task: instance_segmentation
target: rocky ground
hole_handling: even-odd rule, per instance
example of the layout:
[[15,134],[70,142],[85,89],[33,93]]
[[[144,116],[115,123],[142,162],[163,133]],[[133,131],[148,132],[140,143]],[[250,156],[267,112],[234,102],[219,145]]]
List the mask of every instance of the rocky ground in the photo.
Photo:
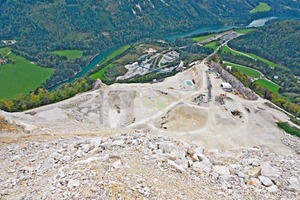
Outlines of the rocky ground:
[[5,118],[6,117],[0,116],[0,132],[5,131],[10,132],[14,132],[18,130],[19,129],[15,126],[9,123]]
[[[225,94],[220,85],[223,81],[213,72],[206,73],[207,67],[204,61],[185,71],[158,83],[152,84],[115,84],[107,86],[99,82],[93,91],[77,95],[65,101],[20,113],[7,113],[0,111],[0,199],[24,200],[41,199],[184,199],[300,199],[300,139],[285,133],[277,127],[276,122],[289,120],[289,115],[266,104],[266,100],[260,99],[250,101],[252,93],[238,86],[239,95],[227,93],[223,104],[215,100],[207,101],[207,92],[208,78],[213,86],[212,93],[213,99]],[[241,116],[235,116],[231,113],[237,109]],[[194,100],[202,95],[206,97],[200,101]],[[186,81],[195,82],[192,86],[187,86]]]
[[[38,135],[75,135],[93,134],[100,135],[106,130],[117,133],[125,133],[114,129],[134,129],[146,131],[150,131],[152,135],[163,135],[178,139],[187,143],[200,145],[208,149],[219,149],[228,150],[240,147],[266,146],[273,152],[280,154],[295,154],[295,147],[300,146],[299,140],[295,143],[285,139],[284,131],[277,126],[275,122],[283,122],[288,121],[290,117],[279,110],[266,105],[266,100],[260,98],[245,88],[238,82],[235,86],[239,93],[226,93],[220,86],[225,80],[221,79],[218,74],[209,68],[205,61],[195,62],[192,67],[171,77],[167,78],[162,82],[141,84],[113,84],[109,86],[97,81],[93,90],[85,93],[79,94],[74,97],[64,101],[19,113],[7,113],[0,111],[0,116],[4,116],[6,121],[13,125],[18,129],[22,129],[21,134],[0,134],[0,141],[6,142],[23,138],[34,137]],[[212,87],[212,100],[208,100],[208,79]],[[238,111],[241,115],[235,116],[231,111]],[[225,103],[221,103],[216,100],[221,97]],[[231,84],[236,81],[228,77]],[[227,77],[225,72],[221,72],[223,76]],[[186,83],[193,83],[191,86]],[[248,100],[253,98],[257,100]]]
[[0,145],[0,199],[119,199],[300,199],[300,158],[292,155],[281,156],[271,152],[265,147],[241,148],[228,151],[223,151],[215,149],[207,150],[199,146],[192,146],[184,142],[162,136],[151,136],[138,131],[132,131],[132,133],[108,137],[85,138],[75,137],[66,139],[42,140],[24,140],[17,143]]

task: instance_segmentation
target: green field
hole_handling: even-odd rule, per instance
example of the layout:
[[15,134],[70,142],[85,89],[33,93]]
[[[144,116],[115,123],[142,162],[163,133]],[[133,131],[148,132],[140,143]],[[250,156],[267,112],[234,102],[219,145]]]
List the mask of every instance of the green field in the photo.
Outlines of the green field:
[[249,12],[252,14],[259,12],[266,12],[271,10],[271,8],[267,3],[261,2],[260,1],[259,5],[258,5],[253,9]]
[[[54,72],[54,69],[44,68],[39,66],[22,57],[16,55],[11,53],[8,57],[14,60],[15,64],[6,64],[0,66],[0,99],[5,98],[11,98],[20,93],[24,93],[25,94],[29,92],[34,90],[51,77]],[[2,48],[0,51],[0,55],[6,55],[11,50],[8,48]]]
[[0,54],[3,56],[0,56],[0,58],[1,58],[6,55],[10,52],[11,52],[11,49],[9,48],[0,48]]
[[259,79],[255,81],[256,84],[257,82],[257,84],[262,86],[273,92],[277,94],[279,94],[278,91],[280,87],[277,85],[267,80],[263,79]]
[[260,77],[260,73],[259,72],[255,70],[250,68],[244,67],[240,65],[235,64],[230,62],[225,61],[224,63],[225,65],[229,65],[241,72],[247,75],[248,76],[255,78],[259,78]]
[[294,135],[298,137],[300,137],[300,129],[297,128],[289,125],[289,123],[285,122],[278,122],[277,125],[287,133]]
[[227,53],[232,53],[232,54],[237,56],[241,55],[249,57],[255,60],[258,60],[263,62],[267,64],[269,67],[273,68],[278,65],[276,65],[276,64],[268,60],[251,53],[247,53],[238,51],[234,51],[228,47],[227,46],[223,46],[222,48],[222,52]]
[[[115,58],[120,55],[127,51],[131,46],[129,45],[125,45],[127,46],[124,46],[117,50],[111,53],[105,60],[101,62],[101,65],[103,65],[107,63]],[[94,80],[98,79],[98,78],[102,80],[103,80],[105,71],[109,68],[113,67],[116,65],[112,63],[111,63],[107,65],[97,72],[91,75],[90,78]]]
[[212,37],[218,35],[218,33],[213,33],[215,34],[211,34],[197,37],[192,38],[192,40],[196,42],[200,42]]
[[69,59],[73,59],[80,58],[83,56],[83,51],[79,50],[57,50],[59,51],[54,51],[51,53],[61,56],[65,56]]
[[242,34],[246,34],[255,30],[254,28],[249,28],[245,29],[241,29],[233,30],[236,32]]
[[263,58],[251,53],[244,53],[250,56],[256,60],[259,60],[269,65],[269,67],[273,68],[277,66],[278,65],[268,60]]
[[215,52],[217,50],[218,46],[216,41],[212,41],[212,42],[206,44],[205,47],[207,47],[213,49]]
[[106,63],[118,56],[122,54],[128,50],[131,46],[129,45],[125,45],[127,46],[124,46],[117,50],[111,53],[105,60],[101,62],[101,64],[105,64]]
[[221,51],[223,53],[230,53],[236,56],[238,56],[242,55],[242,54],[235,51],[233,51],[227,46],[222,46]]
[[113,64],[109,64],[96,73],[93,74],[89,77],[94,80],[95,80],[99,78],[99,79],[103,80],[104,76],[103,78],[105,72],[107,69],[116,66]]

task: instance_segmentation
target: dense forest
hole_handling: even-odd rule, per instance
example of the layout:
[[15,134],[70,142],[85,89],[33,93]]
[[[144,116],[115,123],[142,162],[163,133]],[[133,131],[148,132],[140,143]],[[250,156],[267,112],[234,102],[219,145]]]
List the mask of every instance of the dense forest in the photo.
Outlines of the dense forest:
[[300,84],[298,76],[300,75],[300,20],[281,20],[280,21],[276,21],[238,38],[229,42],[229,46],[240,51],[252,53],[265,58],[278,64],[274,69],[267,66],[265,63],[242,56],[235,56],[231,54],[221,54],[222,59],[231,61],[231,62],[251,67],[260,71],[270,79],[281,87],[279,92],[293,103],[300,104]]
[[[199,27],[204,26],[224,24],[228,25],[237,24],[245,24],[256,18],[277,15],[299,15],[299,1],[291,1],[265,0],[272,8],[269,12],[250,14],[249,11],[253,9],[261,0],[225,0],[221,1],[215,0],[145,0],[141,1],[133,0],[122,0],[118,1],[112,0],[91,0],[87,1],[79,0],[0,0],[0,20],[1,24],[0,35],[0,39],[13,39],[17,40],[17,44],[13,48],[13,52],[29,59],[45,67],[50,67],[55,69],[55,73],[51,79],[45,83],[47,87],[72,76],[80,70],[80,66],[88,63],[92,56],[112,46],[126,44],[137,41],[142,38],[159,37],[172,33],[184,32]],[[76,49],[83,50],[84,54],[83,58],[73,60],[69,60],[64,57],[51,54],[53,50],[62,50],[65,49]]]
[[228,45],[235,49],[246,52],[253,53],[267,59],[284,66],[289,67],[296,76],[300,76],[300,20],[289,20],[284,21],[278,21],[270,24],[250,33],[236,39],[230,42]]

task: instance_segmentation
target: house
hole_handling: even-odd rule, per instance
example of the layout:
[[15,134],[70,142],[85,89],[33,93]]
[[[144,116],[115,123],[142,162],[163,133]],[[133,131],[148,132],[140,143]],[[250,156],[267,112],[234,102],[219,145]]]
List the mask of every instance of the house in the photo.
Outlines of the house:
[[2,65],[6,64],[6,61],[1,59],[0,60],[0,65]]

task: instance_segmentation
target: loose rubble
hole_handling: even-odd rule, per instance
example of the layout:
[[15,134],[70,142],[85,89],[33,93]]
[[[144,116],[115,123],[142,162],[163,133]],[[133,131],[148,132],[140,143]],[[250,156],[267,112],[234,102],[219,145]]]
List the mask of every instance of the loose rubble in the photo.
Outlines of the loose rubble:
[[265,147],[241,148],[228,151],[214,150],[206,150],[199,146],[192,146],[184,142],[161,136],[152,136],[139,132],[111,137],[85,138],[78,137],[48,141],[44,140],[34,141],[23,141],[13,144],[1,144],[0,149],[1,162],[0,177],[0,199],[132,199],[279,199],[299,199],[300,189],[300,159],[292,155],[283,156],[272,153]]
[[300,138],[294,136],[284,132],[284,137],[281,139],[282,143],[291,148],[298,154],[300,154]]

